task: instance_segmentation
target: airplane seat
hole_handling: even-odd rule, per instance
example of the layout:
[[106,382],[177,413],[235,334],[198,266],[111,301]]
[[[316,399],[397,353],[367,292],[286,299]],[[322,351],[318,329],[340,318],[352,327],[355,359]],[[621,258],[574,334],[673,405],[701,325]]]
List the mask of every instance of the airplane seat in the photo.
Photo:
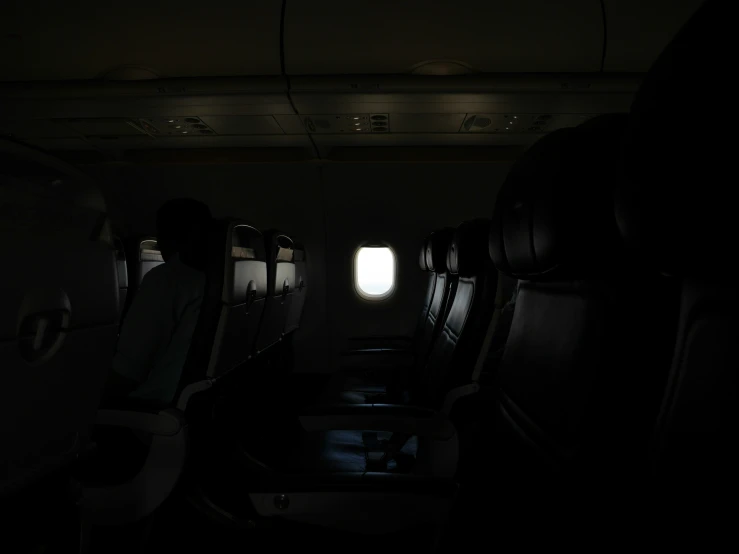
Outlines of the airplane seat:
[[285,328],[284,334],[287,335],[299,329],[305,303],[307,292],[307,256],[305,247],[302,244],[294,243],[295,287]]
[[[667,373],[665,354],[669,350],[676,317],[673,305],[677,292],[673,281],[655,271],[639,271],[624,249],[613,212],[613,192],[620,175],[618,162],[626,115],[600,116],[579,127],[558,130],[542,138],[514,165],[497,197],[490,237],[490,255],[499,271],[519,279],[517,303],[497,377],[497,437],[493,467],[483,462],[482,475],[507,475],[505,480],[488,484],[505,498],[503,506],[509,516],[526,507],[533,521],[559,520],[556,503],[563,491],[585,508],[577,517],[597,517],[643,477],[641,453],[650,436]],[[562,516],[572,518],[572,510]]]
[[267,296],[261,322],[259,333],[256,340],[256,351],[257,355],[278,344],[282,339],[290,311],[295,289],[295,278],[294,245],[292,239],[278,230],[269,230],[264,232],[264,237],[267,260]]
[[117,336],[119,309],[119,288],[113,238],[103,199],[88,179],[72,170],[51,184],[23,178],[27,168],[47,176],[52,168],[57,169],[62,162],[3,140],[0,145],[0,200],[4,213],[0,227],[0,241],[3,259],[12,265],[2,273],[2,309],[0,313],[0,357],[4,378],[0,399],[3,443],[0,453],[0,501],[13,505],[11,493],[23,494],[42,479],[52,476],[69,477],[72,464],[91,449],[90,430],[103,390]]
[[218,389],[227,387],[226,380],[234,371],[227,371],[248,358],[249,350],[238,351],[234,344],[249,342],[253,324],[260,319],[252,313],[252,307],[261,303],[259,289],[264,290],[266,268],[260,264],[260,233],[251,226],[236,220],[214,221],[209,233],[205,264],[206,282],[202,305],[174,401],[167,405],[154,405],[127,399],[107,403],[97,414],[96,426],[132,432],[148,446],[141,466],[135,467],[121,482],[83,480],[83,496],[86,521],[99,526],[123,526],[140,521],[153,513],[172,493],[181,481],[186,463],[197,468],[200,453],[209,448],[209,416]]
[[114,244],[116,252],[116,261],[119,289],[119,307],[121,318],[123,314],[124,308],[127,304],[127,299],[129,280],[125,248],[122,241],[119,237],[114,237]]
[[223,235],[226,237],[223,278],[214,275],[216,281],[223,281],[221,313],[209,360],[206,376],[212,378],[236,368],[248,361],[252,357],[267,297],[267,270],[263,237],[260,231],[247,223],[235,220],[228,220],[219,223],[226,228],[219,233],[215,240],[219,248],[223,249]]
[[[680,283],[679,320],[670,373],[652,445],[652,477],[660,496],[659,507],[668,522],[707,532],[704,522],[723,535],[718,526],[728,513],[716,495],[731,497],[738,489],[739,446],[735,435],[739,421],[738,357],[736,343],[739,332],[739,295],[732,257],[737,244],[736,207],[727,177],[734,172],[734,143],[726,138],[705,141],[702,137],[719,136],[723,123],[712,115],[678,124],[671,115],[687,102],[708,107],[709,112],[728,108],[734,101],[730,72],[725,71],[733,57],[731,4],[709,1],[700,8],[658,58],[644,80],[633,104],[625,142],[625,178],[618,190],[616,209],[619,227],[628,245],[640,256],[640,265],[667,273]],[[711,87],[702,85],[710,79]]]
[[126,302],[122,307],[122,311],[121,320],[123,320],[141,284],[146,273],[155,267],[163,263],[164,260],[158,247],[156,238],[151,236],[138,236],[129,238],[124,241],[124,251],[128,273],[128,290],[126,296]]
[[456,280],[455,292],[447,307],[444,320],[427,360],[416,379],[415,403],[433,406],[443,402],[449,391],[477,381],[484,356],[485,339],[490,331],[498,286],[498,273],[488,255],[488,238],[491,221],[481,218],[462,223],[456,229],[447,252],[447,266],[450,276]]
[[432,232],[425,243],[425,261],[426,269],[430,274],[429,283],[427,287],[426,300],[423,305],[414,339],[415,367],[420,367],[425,364],[431,352],[434,342],[443,324],[447,308],[457,289],[458,277],[448,269],[447,257],[455,232],[455,228],[448,227]]

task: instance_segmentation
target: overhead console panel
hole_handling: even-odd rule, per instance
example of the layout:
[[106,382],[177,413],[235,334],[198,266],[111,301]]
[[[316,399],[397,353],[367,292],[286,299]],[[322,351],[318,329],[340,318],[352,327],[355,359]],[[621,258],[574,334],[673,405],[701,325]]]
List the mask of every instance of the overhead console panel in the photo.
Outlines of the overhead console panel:
[[24,0],[4,0],[0,13],[3,20],[3,32],[0,38],[0,81],[96,79],[123,80],[143,80],[161,77],[189,77],[267,75],[280,75],[280,36],[281,0],[217,3],[196,1],[164,2],[136,0],[121,2],[102,2],[98,0],[50,1],[40,3]]
[[459,0],[452,2],[431,2],[427,0],[314,0],[310,1],[288,0],[285,18],[285,55],[286,73],[293,75],[362,74],[381,73],[437,75],[463,74],[473,72],[591,72],[600,70],[603,41],[602,11],[598,0],[559,0],[555,2],[538,0]]

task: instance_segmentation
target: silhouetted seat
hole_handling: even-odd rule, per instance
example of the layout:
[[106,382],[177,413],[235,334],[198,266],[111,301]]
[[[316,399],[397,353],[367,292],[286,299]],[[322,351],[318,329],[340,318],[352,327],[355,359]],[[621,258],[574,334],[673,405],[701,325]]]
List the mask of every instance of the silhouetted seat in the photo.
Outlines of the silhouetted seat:
[[[520,279],[516,308],[497,378],[499,438],[493,451],[494,473],[482,457],[489,449],[481,447],[480,474],[507,476],[499,483],[492,480],[489,488],[502,494],[504,515],[516,519],[517,509],[526,509],[531,522],[563,523],[555,507],[564,492],[576,506],[562,517],[599,518],[599,508],[609,509],[615,495],[633,489],[651,433],[667,373],[666,354],[670,348],[675,319],[675,286],[655,271],[637,270],[624,250],[613,212],[613,191],[619,177],[620,143],[627,116],[601,116],[575,129],[563,129],[546,136],[526,152],[511,171],[496,201],[490,240],[490,254],[499,270]],[[470,494],[475,495],[480,483],[472,482]]]
[[164,260],[158,247],[156,238],[151,236],[141,236],[137,237],[131,237],[124,240],[125,258],[128,275],[126,301],[122,308],[121,320],[124,319],[127,312],[141,284],[146,273],[155,267],[163,263]]
[[119,291],[119,309],[122,317],[124,310],[127,305],[128,286],[129,282],[128,269],[125,250],[123,243],[119,237],[114,237],[114,244],[116,252],[116,261]]
[[[706,534],[724,538],[732,526],[719,524],[727,515],[725,503],[718,497],[733,498],[738,486],[739,446],[736,433],[739,422],[739,356],[736,344],[739,333],[739,296],[734,259],[737,244],[736,203],[731,182],[735,167],[735,144],[721,133],[724,121],[714,115],[734,104],[733,77],[725,68],[733,63],[733,18],[729,3],[707,1],[677,35],[650,70],[633,104],[625,145],[625,179],[617,197],[617,214],[620,228],[629,246],[639,255],[642,267],[661,270],[680,284],[679,323],[669,379],[659,418],[652,452],[653,486],[660,494],[659,509],[667,526],[680,525],[681,533],[673,535],[673,539],[684,536],[682,529],[695,531],[703,542]],[[706,107],[706,118],[691,118],[679,123],[673,114],[687,104]]]
[[32,485],[41,479],[67,468],[90,447],[90,429],[102,394],[106,376],[114,350],[118,326],[118,286],[115,249],[104,200],[90,180],[70,167],[57,187],[23,181],[24,171],[39,172],[60,171],[61,162],[15,144],[0,141],[0,192],[3,204],[11,218],[4,218],[0,231],[3,260],[8,264],[2,274],[0,321],[0,366],[3,370],[3,385],[0,392],[2,443],[0,450],[0,497]]
[[261,232],[254,227],[243,222],[234,220],[218,222],[219,227],[213,246],[222,245],[224,235],[226,240],[223,275],[211,274],[211,280],[223,282],[221,313],[207,372],[207,377],[215,377],[244,363],[252,357],[264,310],[267,294],[267,273],[263,238]]
[[374,397],[388,392],[388,386],[393,391],[397,391],[396,399],[402,398],[402,392],[408,389],[427,360],[436,338],[444,322],[448,303],[453,297],[456,290],[457,276],[450,273],[447,268],[447,255],[454,232],[454,228],[445,228],[429,234],[421,249],[419,260],[421,269],[429,274],[426,293],[413,340],[413,355],[410,366],[399,366],[390,359],[391,364],[388,368],[368,370],[348,370],[337,372],[331,379],[323,398],[324,402],[341,401],[351,403],[360,403],[371,402]]

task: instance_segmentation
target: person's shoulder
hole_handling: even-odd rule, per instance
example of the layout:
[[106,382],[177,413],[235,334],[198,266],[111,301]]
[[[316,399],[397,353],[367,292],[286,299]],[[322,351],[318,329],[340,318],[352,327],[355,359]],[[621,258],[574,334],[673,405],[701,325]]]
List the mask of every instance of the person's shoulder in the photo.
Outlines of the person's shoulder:
[[167,262],[158,265],[147,271],[144,277],[142,282],[154,283],[163,281],[168,279],[168,276],[171,272],[171,268]]
[[179,260],[176,260],[172,265],[171,269],[177,280],[178,285],[184,287],[189,288],[194,287],[198,289],[202,288],[206,282],[205,273],[186,264]]

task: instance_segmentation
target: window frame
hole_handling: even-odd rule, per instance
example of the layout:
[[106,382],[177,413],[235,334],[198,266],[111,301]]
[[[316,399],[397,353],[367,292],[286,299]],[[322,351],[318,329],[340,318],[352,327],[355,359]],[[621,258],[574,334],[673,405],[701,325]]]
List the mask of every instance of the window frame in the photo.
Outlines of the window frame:
[[[395,292],[397,288],[398,268],[398,258],[396,252],[389,244],[382,242],[367,242],[359,245],[355,250],[352,260],[352,277],[353,287],[355,292],[359,298],[365,301],[373,303],[388,300]],[[384,248],[388,249],[392,257],[393,262],[392,283],[390,289],[386,292],[380,295],[374,294],[369,294],[363,291],[359,285],[358,279],[359,275],[358,268],[358,263],[359,253],[364,248]]]

